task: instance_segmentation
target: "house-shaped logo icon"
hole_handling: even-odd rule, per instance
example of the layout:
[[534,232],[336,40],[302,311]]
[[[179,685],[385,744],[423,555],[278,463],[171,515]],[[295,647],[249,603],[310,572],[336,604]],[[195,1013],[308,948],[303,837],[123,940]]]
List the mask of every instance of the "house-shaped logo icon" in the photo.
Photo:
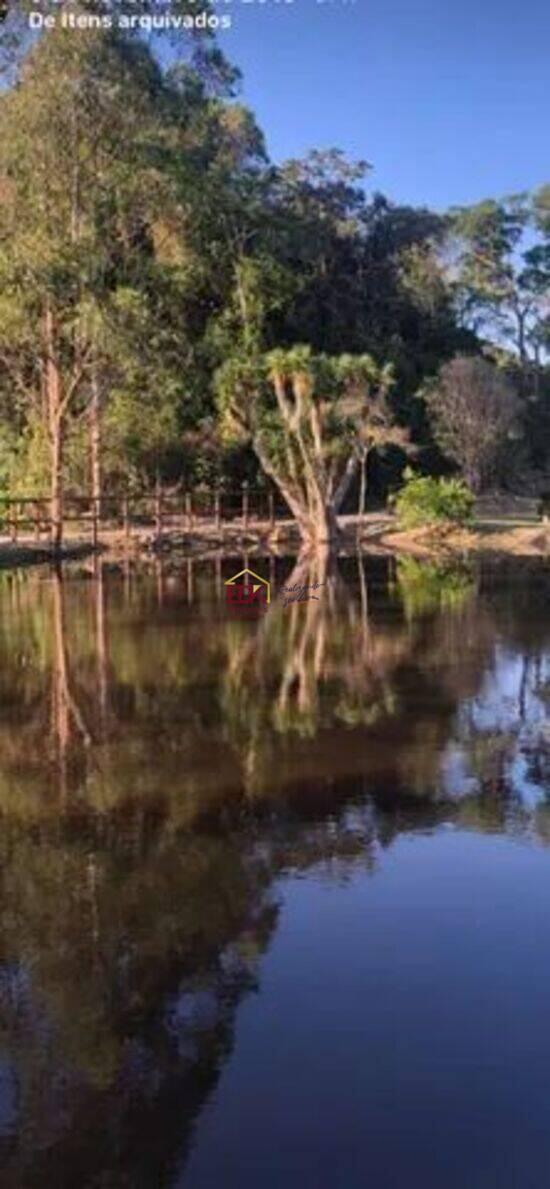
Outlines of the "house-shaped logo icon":
[[226,599],[227,603],[234,606],[266,605],[270,603],[270,583],[265,579],[246,567],[237,574],[225,581]]

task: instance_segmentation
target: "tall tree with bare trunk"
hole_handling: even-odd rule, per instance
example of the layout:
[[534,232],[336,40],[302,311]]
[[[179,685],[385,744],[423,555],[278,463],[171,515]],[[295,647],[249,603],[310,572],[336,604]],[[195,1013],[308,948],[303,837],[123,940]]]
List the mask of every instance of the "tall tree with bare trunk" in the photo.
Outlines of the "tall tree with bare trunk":
[[390,443],[405,444],[406,435],[393,420],[385,397],[392,381],[391,368],[378,366],[370,356],[345,355],[333,358],[314,354],[309,347],[299,346],[287,351],[278,350],[251,358],[229,360],[219,372],[219,388],[222,423],[227,436],[250,442],[266,474],[275,482],[295,518],[304,544],[314,548],[334,544],[338,537],[338,516],[355,475],[371,450]]

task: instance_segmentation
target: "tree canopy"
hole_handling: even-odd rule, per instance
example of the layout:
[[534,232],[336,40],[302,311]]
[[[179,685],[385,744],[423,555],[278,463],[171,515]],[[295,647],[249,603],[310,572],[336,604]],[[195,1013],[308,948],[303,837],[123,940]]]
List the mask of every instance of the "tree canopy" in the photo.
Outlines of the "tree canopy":
[[[337,148],[313,149],[304,159],[272,164],[253,114],[236,99],[238,75],[207,34],[166,64],[140,35],[118,28],[72,31],[58,25],[31,42],[11,32],[11,70],[0,100],[0,480],[13,493],[51,492],[53,519],[60,523],[66,486],[92,487],[95,495],[122,484],[148,485],[160,477],[230,484],[257,468],[276,478],[287,501],[291,498],[290,472],[281,476],[280,454],[301,448],[295,427],[308,403],[309,433],[315,409],[323,422],[324,491],[330,503],[343,489],[336,471],[344,467],[347,499],[356,499],[364,452],[413,442],[421,469],[437,471],[462,462],[444,440],[432,405],[418,398],[444,365],[458,356],[483,357],[518,393],[522,460],[531,486],[548,472],[547,426],[550,250],[549,189],[441,213],[397,205],[367,188],[372,166],[348,160]],[[296,402],[296,377],[307,375],[299,416],[281,401],[281,376],[292,377],[286,398]],[[236,387],[243,386],[240,445],[227,432],[228,409],[237,414]],[[385,482],[395,482],[404,462],[404,452],[389,451]],[[362,409],[357,404],[358,375],[365,379]],[[377,427],[377,441],[367,430],[369,415]]]

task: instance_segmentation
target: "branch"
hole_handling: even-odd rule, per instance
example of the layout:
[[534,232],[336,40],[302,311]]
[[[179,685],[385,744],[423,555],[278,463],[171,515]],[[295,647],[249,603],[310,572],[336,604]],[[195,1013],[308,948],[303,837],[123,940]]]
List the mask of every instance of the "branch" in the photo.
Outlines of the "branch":
[[358,456],[355,450],[349,456],[341,479],[334,496],[334,507],[336,512],[338,512],[343,503],[356,472],[359,460]]
[[253,437],[253,446],[262,467],[266,474],[272,479],[283,495],[295,517],[299,521],[305,519],[306,512],[301,491],[281,475],[274,466],[264,449],[258,436]]
[[86,352],[80,364],[73,373],[72,379],[68,385],[64,396],[59,405],[58,414],[60,420],[65,414],[72,398],[77,388],[81,381],[89,363],[92,353],[91,345]]

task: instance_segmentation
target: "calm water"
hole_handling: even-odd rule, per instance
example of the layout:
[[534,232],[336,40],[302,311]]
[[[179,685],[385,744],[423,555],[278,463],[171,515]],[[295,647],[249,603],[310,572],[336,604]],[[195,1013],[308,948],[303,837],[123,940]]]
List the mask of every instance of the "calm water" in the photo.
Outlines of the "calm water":
[[[181,1189],[546,1189],[550,1173],[550,566],[520,562],[454,570],[374,559],[341,561],[337,574],[318,573],[319,599],[283,607],[280,590],[291,581],[292,562],[271,566],[275,594],[268,614],[246,618],[223,604],[223,579],[244,565],[241,559],[131,572],[2,575],[0,588],[0,1184],[12,1188]],[[269,562],[254,560],[253,567],[269,577]]]

